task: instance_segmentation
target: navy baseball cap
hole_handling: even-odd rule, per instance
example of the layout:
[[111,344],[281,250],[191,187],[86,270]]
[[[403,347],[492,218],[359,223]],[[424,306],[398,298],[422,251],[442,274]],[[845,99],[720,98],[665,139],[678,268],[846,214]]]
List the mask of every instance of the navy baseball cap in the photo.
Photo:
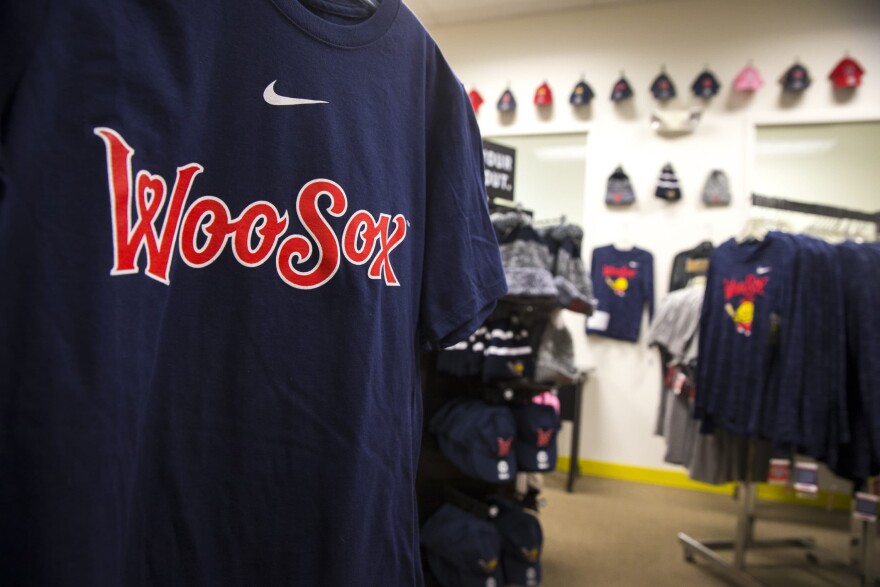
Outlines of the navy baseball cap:
[[584,105],[589,105],[594,96],[594,94],[591,88],[586,82],[582,80],[575,87],[570,96],[570,104],[577,106]]
[[629,82],[622,76],[615,84],[612,89],[611,100],[617,102],[632,97],[633,93]]
[[497,104],[497,109],[501,112],[508,112],[516,110],[516,101],[510,89],[506,89],[501,96]]
[[518,469],[522,471],[529,471],[534,472],[555,470],[557,455],[556,435],[561,426],[560,417],[552,406],[537,404],[528,404],[514,408],[512,412],[516,423],[516,432],[515,449]]
[[432,573],[439,583],[444,586],[479,587],[502,587],[504,583],[500,561],[501,553],[501,538],[496,527],[491,523],[466,512],[450,504],[444,504],[426,521],[421,530],[421,542],[425,546],[428,565]]
[[493,498],[493,503],[499,507],[499,515],[491,521],[500,535],[501,545],[501,562],[505,583],[521,586],[532,587],[539,585],[541,580],[541,567],[540,558],[543,541],[542,529],[538,518],[509,501],[502,498]]
[[436,437],[442,454],[465,473],[473,477],[492,483],[508,482],[514,479],[517,470],[515,453],[513,448],[516,425],[511,411],[503,406],[494,406],[477,399],[463,398],[450,401],[433,416],[428,427]]
[[806,68],[797,62],[789,68],[784,74],[780,81],[785,91],[793,91],[795,92],[802,91],[809,87],[811,83],[811,79]]
[[670,100],[676,96],[676,90],[672,81],[665,72],[661,72],[655,79],[652,84],[650,89],[655,98],[662,101]]
[[705,70],[700,73],[693,83],[692,88],[694,94],[699,97],[707,98],[712,97],[718,94],[720,88],[720,84],[712,72]]

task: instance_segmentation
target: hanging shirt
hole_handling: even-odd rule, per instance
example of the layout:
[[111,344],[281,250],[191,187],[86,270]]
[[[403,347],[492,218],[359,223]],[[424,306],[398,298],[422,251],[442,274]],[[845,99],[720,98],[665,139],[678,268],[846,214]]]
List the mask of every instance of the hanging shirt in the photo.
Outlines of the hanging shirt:
[[848,411],[848,442],[843,446],[837,463],[830,466],[836,474],[859,481],[880,473],[880,376],[880,363],[877,359],[880,354],[880,312],[877,307],[876,294],[880,286],[880,247],[876,244],[859,244],[848,242],[835,246],[840,262],[843,289],[846,330],[845,388]]
[[705,293],[703,288],[693,287],[668,294],[660,303],[654,320],[651,325],[649,340],[649,345],[655,345],[664,350],[671,360],[676,363],[684,363],[688,351],[699,329],[699,320],[703,301]]
[[428,34],[401,0],[384,0],[373,15],[355,3],[310,1],[236,2],[72,0],[64,3],[12,2],[0,7],[0,109],[2,113],[0,231],[0,568],[7,585],[221,585],[376,586],[421,584],[414,483],[422,421],[417,356],[424,343],[446,347],[474,332],[506,288],[483,188],[480,135],[466,94]]
[[594,293],[597,300],[596,310],[587,323],[587,333],[601,335],[621,340],[634,342],[638,340],[644,307],[648,307],[649,317],[653,317],[654,305],[653,256],[648,251],[635,247],[628,251],[617,250],[612,244],[593,250],[591,270]]
[[[777,440],[775,417],[797,423],[797,411],[776,414],[779,396],[801,388],[803,367],[802,345],[791,343],[804,337],[803,326],[795,309],[794,286],[796,257],[795,248],[788,236],[770,232],[764,240],[739,243],[730,239],[714,250],[711,256],[704,302],[700,319],[699,350],[695,384],[696,392],[695,415],[710,424],[704,430],[716,425],[740,435]],[[779,378],[782,370],[788,376]]]
[[691,249],[680,252],[674,257],[670,279],[669,291],[671,292],[687,287],[689,283],[694,277],[707,275],[709,264],[709,256],[713,249],[712,242],[706,241]]

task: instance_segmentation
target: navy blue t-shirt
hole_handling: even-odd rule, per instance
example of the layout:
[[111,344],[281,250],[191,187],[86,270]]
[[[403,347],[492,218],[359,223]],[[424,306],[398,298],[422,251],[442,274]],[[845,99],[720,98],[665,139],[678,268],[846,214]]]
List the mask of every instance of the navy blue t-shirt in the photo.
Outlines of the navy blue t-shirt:
[[507,288],[486,207],[479,134],[467,96],[428,34],[400,0],[384,0],[372,16],[359,3],[316,0],[99,2],[6,3],[0,11],[2,174],[0,216],[0,582],[11,585],[420,585],[414,480],[422,425],[417,355],[422,344],[449,345],[473,332]]
[[592,256],[591,271],[594,293],[597,303],[593,316],[587,323],[587,333],[601,335],[621,340],[634,342],[638,340],[644,308],[647,303],[649,318],[653,318],[654,304],[653,257],[650,252],[636,247],[626,251],[618,250],[612,244],[594,249]]

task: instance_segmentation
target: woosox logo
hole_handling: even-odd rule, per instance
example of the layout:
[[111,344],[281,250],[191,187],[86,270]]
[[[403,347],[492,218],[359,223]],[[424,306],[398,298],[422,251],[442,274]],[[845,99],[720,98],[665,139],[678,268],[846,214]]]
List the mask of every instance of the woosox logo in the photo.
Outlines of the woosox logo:
[[[391,264],[390,253],[406,238],[407,222],[403,215],[379,214],[378,220],[367,210],[358,210],[351,215],[343,231],[341,244],[324,214],[340,218],[348,209],[348,198],[340,185],[328,179],[313,179],[300,189],[295,204],[297,216],[312,239],[294,233],[277,243],[290,224],[287,211],[281,214],[273,204],[262,200],[251,203],[235,219],[222,199],[208,195],[198,198],[183,212],[195,177],[205,170],[197,162],[178,167],[170,195],[164,178],[143,169],[132,178],[133,149],[114,129],[99,127],[93,130],[105,143],[110,195],[114,257],[111,275],[135,274],[140,271],[138,263],[143,252],[146,256],[146,275],[168,285],[172,254],[176,244],[183,261],[192,268],[206,267],[215,261],[230,241],[234,258],[245,267],[255,267],[264,263],[276,249],[275,268],[283,282],[297,289],[314,289],[326,284],[338,272],[342,256],[356,266],[371,261],[366,273],[370,279],[383,279],[387,286],[400,286]],[[316,262],[311,269],[303,271],[296,268],[314,258]],[[322,196],[330,202],[323,211],[318,207]],[[164,218],[159,227],[159,216],[164,208]]]

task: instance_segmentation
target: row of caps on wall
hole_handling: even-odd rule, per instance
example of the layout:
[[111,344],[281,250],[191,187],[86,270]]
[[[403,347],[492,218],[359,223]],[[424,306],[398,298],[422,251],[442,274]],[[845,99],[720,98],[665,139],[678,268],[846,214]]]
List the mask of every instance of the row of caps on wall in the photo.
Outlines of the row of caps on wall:
[[[835,88],[854,88],[860,85],[864,70],[860,64],[847,55],[837,63],[828,76]],[[806,67],[797,61],[786,70],[779,80],[783,90],[789,92],[802,92],[811,85],[812,80]],[[740,92],[754,92],[760,89],[764,83],[760,71],[750,63],[738,73],[733,82],[734,90]],[[710,99],[719,93],[721,85],[716,77],[707,67],[696,78],[691,86],[692,93],[699,98]],[[667,101],[675,98],[677,94],[675,85],[663,67],[649,88],[655,99],[661,101]],[[569,99],[570,104],[576,106],[589,105],[594,96],[594,92],[583,77],[573,89]],[[621,76],[613,86],[610,98],[613,102],[620,102],[633,96],[633,90],[622,71]],[[536,90],[533,101],[536,106],[545,107],[553,104],[553,95],[550,87],[545,80]],[[497,109],[501,112],[513,112],[518,104],[509,86],[502,94],[497,104]],[[475,88],[468,92],[474,111],[478,112],[485,100]]]

